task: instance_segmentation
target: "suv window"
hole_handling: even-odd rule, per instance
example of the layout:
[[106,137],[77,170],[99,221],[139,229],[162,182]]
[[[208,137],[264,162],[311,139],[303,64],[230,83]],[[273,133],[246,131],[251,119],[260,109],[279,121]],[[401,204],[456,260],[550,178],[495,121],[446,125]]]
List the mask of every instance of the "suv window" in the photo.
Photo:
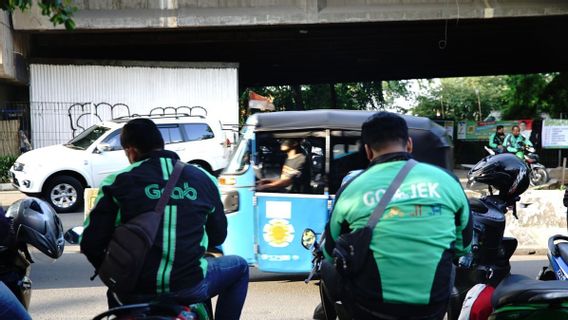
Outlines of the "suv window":
[[69,141],[65,146],[77,149],[86,150],[89,146],[111,128],[95,125],[84,131],[76,137]]
[[123,149],[121,145],[120,138],[120,136],[121,130],[116,130],[115,132],[111,133],[108,137],[104,139],[103,143],[104,143],[108,144],[111,148],[112,151],[122,150]]
[[211,128],[207,124],[203,123],[193,123],[191,124],[184,124],[183,126],[185,133],[186,137],[186,141],[196,141],[210,139],[214,138],[214,134]]
[[163,138],[165,144],[176,143],[182,142],[183,140],[182,135],[180,129],[178,125],[158,125],[158,127],[160,131]]

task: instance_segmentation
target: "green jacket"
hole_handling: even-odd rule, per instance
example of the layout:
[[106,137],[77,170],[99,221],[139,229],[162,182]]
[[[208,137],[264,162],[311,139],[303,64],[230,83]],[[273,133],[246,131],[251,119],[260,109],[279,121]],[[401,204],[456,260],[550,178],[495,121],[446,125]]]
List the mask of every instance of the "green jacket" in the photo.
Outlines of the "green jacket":
[[[468,201],[460,184],[455,178],[442,169],[425,163],[418,163],[409,173],[387,207],[384,214],[375,228],[370,247],[374,255],[379,281],[369,281],[367,290],[378,292],[381,302],[425,305],[447,301],[450,291],[452,261],[455,255],[461,256],[469,251],[472,237],[472,221]],[[364,227],[378,202],[396,175],[410,156],[406,153],[396,153],[383,156],[372,162],[369,168],[343,187],[338,193],[326,231],[324,254],[329,261],[339,235]]]
[[489,144],[490,148],[495,149],[497,149],[499,145],[504,145],[504,140],[505,135],[504,134],[500,135],[497,134],[497,132],[495,132],[490,136],[489,140]]
[[510,134],[505,138],[504,145],[507,149],[508,152],[517,153],[515,152],[521,151],[521,143],[524,143],[525,145],[532,146],[532,144],[529,139],[525,138],[522,134],[520,134],[516,137],[512,134]]

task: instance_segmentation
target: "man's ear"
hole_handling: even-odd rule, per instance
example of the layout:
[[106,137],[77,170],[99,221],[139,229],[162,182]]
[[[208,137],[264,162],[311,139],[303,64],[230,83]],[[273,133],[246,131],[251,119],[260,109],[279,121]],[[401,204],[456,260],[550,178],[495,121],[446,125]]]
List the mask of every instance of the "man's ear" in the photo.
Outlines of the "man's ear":
[[127,149],[127,157],[129,161],[131,164],[137,162],[140,156],[140,153],[138,149],[134,147],[131,147]]
[[374,157],[374,154],[372,150],[368,144],[365,144],[364,147],[367,158],[370,161],[372,161]]
[[408,153],[412,153],[413,149],[413,141],[411,137],[409,137],[407,143],[407,147],[406,145],[407,151]]

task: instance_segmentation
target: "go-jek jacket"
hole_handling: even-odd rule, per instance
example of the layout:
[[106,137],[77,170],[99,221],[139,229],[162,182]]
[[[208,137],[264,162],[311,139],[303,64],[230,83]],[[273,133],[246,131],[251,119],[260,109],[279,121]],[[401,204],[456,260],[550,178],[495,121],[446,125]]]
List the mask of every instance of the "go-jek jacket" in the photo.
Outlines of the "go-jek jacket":
[[[408,174],[386,208],[383,215],[374,229],[370,246],[376,265],[376,275],[366,275],[365,292],[376,292],[379,299],[376,303],[424,306],[445,302],[450,297],[452,261],[455,255],[462,255],[469,251],[472,237],[472,221],[468,201],[459,182],[442,169],[425,163],[418,163]],[[411,156],[407,153],[392,153],[380,157],[372,162],[366,170],[342,187],[338,193],[326,231],[324,254],[329,261],[338,236],[364,227],[375,208],[396,175]]]
[[529,146],[533,146],[529,139],[525,138],[521,133],[517,136],[512,135],[514,134],[510,134],[505,138],[504,145],[507,149],[508,152],[516,152],[520,151],[522,143]]
[[[193,165],[187,165],[181,175],[165,209],[155,242],[148,255],[135,291],[136,294],[157,294],[171,292],[195,286],[204,278],[207,268],[207,262],[203,257],[205,251],[208,247],[222,244],[227,235],[227,222],[220,197],[220,193],[215,179],[203,170]],[[122,171],[107,177],[100,186],[95,205],[85,222],[85,227],[80,244],[81,250],[96,269],[101,265],[106,250],[116,226],[129,220],[137,215],[154,209],[163,190],[168,181],[178,156],[173,152],[164,150],[153,152],[145,159],[132,164]]]

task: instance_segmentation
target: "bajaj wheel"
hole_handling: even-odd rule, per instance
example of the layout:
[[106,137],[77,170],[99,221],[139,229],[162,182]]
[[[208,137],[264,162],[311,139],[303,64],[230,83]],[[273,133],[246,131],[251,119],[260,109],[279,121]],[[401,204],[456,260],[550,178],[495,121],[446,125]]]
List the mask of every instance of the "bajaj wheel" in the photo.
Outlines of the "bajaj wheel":
[[52,179],[45,188],[43,196],[58,213],[79,212],[83,203],[83,196],[84,188],[80,182],[76,178],[69,176],[59,176]]
[[549,175],[545,168],[540,167],[536,167],[531,170],[530,177],[530,184],[533,186],[538,186],[546,183],[549,179]]

